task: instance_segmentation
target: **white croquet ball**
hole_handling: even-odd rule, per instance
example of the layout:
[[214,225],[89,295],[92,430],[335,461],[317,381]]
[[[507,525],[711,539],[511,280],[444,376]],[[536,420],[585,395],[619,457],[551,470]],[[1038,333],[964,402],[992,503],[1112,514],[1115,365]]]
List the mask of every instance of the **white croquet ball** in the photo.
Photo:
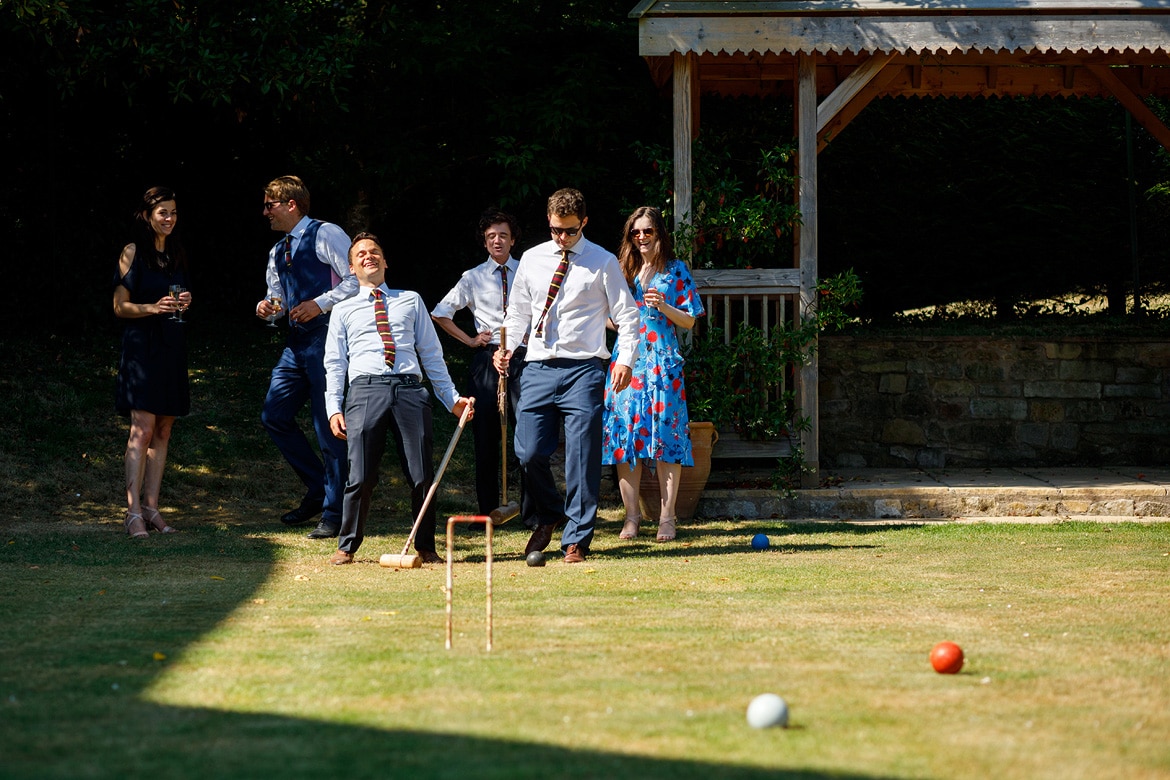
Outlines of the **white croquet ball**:
[[784,699],[774,694],[767,693],[756,696],[750,703],[747,709],[747,721],[751,727],[760,729],[778,726],[783,728],[787,726],[789,717],[788,706]]

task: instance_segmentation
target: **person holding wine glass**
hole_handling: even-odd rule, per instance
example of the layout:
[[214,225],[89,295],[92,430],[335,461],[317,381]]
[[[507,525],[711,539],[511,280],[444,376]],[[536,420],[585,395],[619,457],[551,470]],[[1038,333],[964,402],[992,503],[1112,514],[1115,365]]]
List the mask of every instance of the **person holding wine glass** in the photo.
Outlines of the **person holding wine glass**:
[[[619,538],[635,539],[641,520],[639,504],[641,472],[647,461],[652,462],[662,495],[656,541],[665,542],[675,540],[677,518],[675,509],[682,466],[694,466],[685,393],[683,363],[675,328],[690,329],[705,312],[693,278],[683,261],[673,258],[671,238],[659,209],[645,206],[637,208],[627,219],[617,257],[640,313],[640,336],[632,379],[627,388],[618,388],[607,382],[604,399],[602,464],[615,465],[626,516]],[[613,360],[626,357],[615,349]]]
[[[132,539],[147,538],[149,528],[161,533],[175,532],[159,511],[159,501],[169,442],[175,418],[189,413],[190,401],[185,329],[180,312],[191,305],[186,252],[174,232],[178,220],[177,201],[174,191],[166,187],[148,188],[134,216],[134,241],[123,248],[114,285],[113,306],[115,315],[125,321],[120,364],[116,382],[115,407],[119,413],[130,418],[130,429],[125,456],[127,511],[123,526]],[[173,287],[181,289],[177,296],[171,292]]]

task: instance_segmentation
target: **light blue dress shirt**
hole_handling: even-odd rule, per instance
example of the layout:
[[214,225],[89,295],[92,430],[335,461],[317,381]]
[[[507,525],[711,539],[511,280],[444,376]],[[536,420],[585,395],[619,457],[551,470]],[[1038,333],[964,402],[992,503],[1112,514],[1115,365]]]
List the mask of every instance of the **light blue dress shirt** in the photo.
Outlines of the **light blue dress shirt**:
[[421,297],[414,291],[388,289],[384,283],[380,288],[384,294],[388,319],[395,345],[395,362],[393,369],[385,364],[383,344],[375,323],[373,287],[361,287],[355,295],[339,303],[334,307],[326,339],[324,362],[326,374],[326,412],[329,417],[342,412],[346,381],[368,375],[409,374],[429,379],[437,397],[449,410],[453,410],[460,397],[448,373],[438,335]]

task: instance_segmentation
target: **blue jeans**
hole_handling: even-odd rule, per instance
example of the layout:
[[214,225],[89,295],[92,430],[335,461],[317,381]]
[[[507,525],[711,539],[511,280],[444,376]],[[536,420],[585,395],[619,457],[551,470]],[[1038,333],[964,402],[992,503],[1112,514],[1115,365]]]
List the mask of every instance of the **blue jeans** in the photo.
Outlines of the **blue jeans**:
[[[306,501],[323,501],[322,520],[331,525],[341,525],[341,505],[347,470],[346,444],[332,435],[325,407],[325,373],[323,365],[324,346],[327,328],[320,327],[308,333],[294,329],[289,335],[286,346],[272,372],[269,388],[261,414],[261,421],[280,452],[307,488]],[[321,452],[321,457],[313,448],[295,418],[307,401],[310,405],[311,418]]]

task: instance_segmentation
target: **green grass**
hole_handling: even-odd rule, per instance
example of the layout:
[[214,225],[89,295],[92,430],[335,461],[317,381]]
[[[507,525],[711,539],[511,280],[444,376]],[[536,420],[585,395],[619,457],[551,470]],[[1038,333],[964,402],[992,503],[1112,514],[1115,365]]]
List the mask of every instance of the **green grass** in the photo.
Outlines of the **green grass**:
[[[276,523],[274,509],[295,504],[296,487],[256,420],[275,348],[268,335],[246,327],[231,338],[210,333],[194,356],[197,412],[178,424],[163,502],[180,534],[132,544],[121,531],[120,460],[126,430],[110,409],[111,336],[95,333],[81,350],[55,351],[56,340],[0,346],[2,390],[15,399],[33,387],[37,399],[0,411],[0,483],[8,499],[0,530],[0,777],[471,777],[1122,778],[1170,776],[1170,526],[1135,524],[878,527],[790,525],[774,520],[699,522],[681,529],[678,543],[618,542],[619,510],[612,496],[588,563],[526,568],[523,529],[506,525],[496,537],[494,651],[485,652],[483,536],[462,533],[456,538],[455,647],[444,650],[444,567],[395,572],[376,565],[378,554],[399,551],[411,520],[391,463],[357,566],[325,565],[332,548]],[[787,730],[752,730],[743,716],[752,696],[771,691],[787,698],[793,719]],[[442,512],[464,511],[471,488],[468,440],[443,491]],[[927,653],[942,638],[958,642],[968,654],[962,674],[944,677],[930,670]],[[772,549],[754,553],[747,542],[759,530],[771,535]]]

